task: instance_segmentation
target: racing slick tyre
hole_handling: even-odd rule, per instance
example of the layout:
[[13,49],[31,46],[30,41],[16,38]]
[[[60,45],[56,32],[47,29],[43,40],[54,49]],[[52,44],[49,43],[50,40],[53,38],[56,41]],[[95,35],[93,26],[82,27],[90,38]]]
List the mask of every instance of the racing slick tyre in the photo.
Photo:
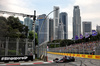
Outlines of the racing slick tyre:
[[75,59],[73,56],[71,61],[73,61],[74,63]]

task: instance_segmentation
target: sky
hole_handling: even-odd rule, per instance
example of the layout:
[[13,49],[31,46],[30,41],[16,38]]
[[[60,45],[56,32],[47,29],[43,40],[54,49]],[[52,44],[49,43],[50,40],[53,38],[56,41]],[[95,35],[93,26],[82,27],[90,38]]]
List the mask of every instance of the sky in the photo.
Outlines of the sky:
[[[81,23],[84,21],[91,21],[92,23],[92,29],[96,29],[96,26],[99,25],[100,25],[100,0],[0,0],[0,10],[5,11],[15,12],[19,13],[32,14],[32,15],[34,14],[34,10],[36,10],[36,12],[37,16],[43,14],[47,14],[51,12],[52,10],[53,12],[53,7],[56,6],[58,6],[60,8],[60,12],[66,12],[68,15],[68,38],[71,39],[73,37],[72,26],[73,8],[74,6],[78,5],[80,9]],[[50,15],[48,16],[51,17],[54,15],[52,14]],[[22,19],[24,18],[20,16],[20,19]]]

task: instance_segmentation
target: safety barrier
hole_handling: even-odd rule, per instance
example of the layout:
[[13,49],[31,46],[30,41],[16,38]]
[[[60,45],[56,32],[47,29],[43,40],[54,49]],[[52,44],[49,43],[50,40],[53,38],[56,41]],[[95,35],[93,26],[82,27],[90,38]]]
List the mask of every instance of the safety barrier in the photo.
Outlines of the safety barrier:
[[6,63],[12,61],[13,62],[26,61],[31,61],[29,60],[33,61],[33,55],[28,55],[24,56],[0,56],[0,62],[5,62]]
[[100,55],[95,55],[83,54],[76,54],[68,53],[64,53],[52,52],[46,52],[50,54],[63,55],[76,57],[86,58],[93,59],[99,59],[100,61]]

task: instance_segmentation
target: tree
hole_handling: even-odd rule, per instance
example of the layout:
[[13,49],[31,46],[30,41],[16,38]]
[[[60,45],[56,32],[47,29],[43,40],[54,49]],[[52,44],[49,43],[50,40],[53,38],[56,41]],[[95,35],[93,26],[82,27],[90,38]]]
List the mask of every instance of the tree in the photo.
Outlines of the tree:
[[0,37],[6,37],[19,38],[17,37],[22,38],[26,38],[27,36],[28,31],[28,27],[24,25],[21,24],[19,18],[18,17],[10,16],[6,19],[5,17],[0,16]]
[[5,17],[0,16],[0,37],[2,37],[6,36],[7,30],[7,28],[10,26],[7,25],[7,21]]
[[2,20],[6,23],[7,23],[7,19],[5,17],[1,16],[0,15],[0,20]]
[[29,34],[28,38],[33,40],[34,38],[34,32],[35,34],[35,45],[38,45],[38,37],[36,32],[32,31],[30,31]]
[[7,18],[8,23],[7,21],[7,23],[9,26],[8,33],[10,34],[7,36],[12,37],[17,37],[18,39],[18,37],[22,38],[26,38],[27,36],[28,31],[28,27],[24,25],[21,24],[19,18],[18,17],[10,16]]

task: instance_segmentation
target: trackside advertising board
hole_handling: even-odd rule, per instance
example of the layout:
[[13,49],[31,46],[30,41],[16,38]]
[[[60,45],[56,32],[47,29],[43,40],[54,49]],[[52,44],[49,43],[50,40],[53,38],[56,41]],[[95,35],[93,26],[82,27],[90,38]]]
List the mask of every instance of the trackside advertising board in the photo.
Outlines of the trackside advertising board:
[[16,62],[21,61],[29,61],[29,60],[33,61],[33,56],[0,56],[0,62],[7,62],[12,61]]
[[76,54],[68,53],[64,53],[52,52],[46,52],[52,54],[63,55],[76,57],[86,58],[95,59],[99,59],[100,61],[100,55],[95,55],[83,54]]

